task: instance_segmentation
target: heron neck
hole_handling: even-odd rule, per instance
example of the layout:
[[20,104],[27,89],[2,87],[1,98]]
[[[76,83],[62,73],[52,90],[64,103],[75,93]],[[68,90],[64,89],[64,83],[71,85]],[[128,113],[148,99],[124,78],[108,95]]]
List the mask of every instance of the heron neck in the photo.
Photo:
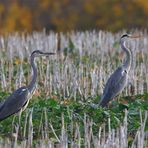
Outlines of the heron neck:
[[36,85],[37,75],[37,70],[34,59],[35,57],[32,55],[31,54],[30,63],[32,67],[32,73],[33,71],[32,75],[32,79],[28,86],[28,88],[31,94],[34,90]]
[[123,50],[123,52],[124,50],[126,54],[126,58],[123,64],[123,67],[127,70],[129,70],[131,65],[131,53],[130,49],[127,48],[125,44],[125,40],[121,40],[121,47]]

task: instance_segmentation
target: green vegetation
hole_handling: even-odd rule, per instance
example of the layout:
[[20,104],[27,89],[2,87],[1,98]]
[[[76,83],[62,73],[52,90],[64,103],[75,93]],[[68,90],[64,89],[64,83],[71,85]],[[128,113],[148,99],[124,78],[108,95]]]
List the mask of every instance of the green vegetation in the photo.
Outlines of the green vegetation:
[[[111,124],[110,125],[110,129],[115,129],[119,128],[123,121],[125,116],[126,109],[128,113],[127,120],[128,125],[127,127],[128,145],[131,145],[136,135],[138,130],[143,122],[142,120],[146,119],[145,111],[148,110],[148,102],[145,102],[145,99],[147,99],[148,94],[143,94],[145,95],[141,95],[130,97],[126,97],[121,99],[121,101],[129,101],[126,105],[122,102],[113,101],[108,108],[102,109],[104,108],[93,108],[90,104],[95,102],[94,98],[90,98],[87,102],[78,102],[70,100],[60,101],[56,100],[52,98],[48,98],[44,99],[40,97],[33,97],[29,105],[27,110],[22,114],[21,121],[21,126],[20,133],[24,133],[25,129],[24,125],[26,125],[26,115],[31,113],[30,112],[33,108],[32,117],[33,132],[32,135],[34,140],[33,143],[35,144],[40,141],[38,140],[43,138],[43,132],[45,132],[53,143],[59,143],[58,139],[55,137],[54,133],[55,131],[56,135],[61,135],[61,128],[63,125],[67,128],[65,132],[68,134],[68,140],[72,140],[75,135],[76,125],[79,125],[79,131],[81,135],[83,135],[85,131],[84,124],[84,117],[93,122],[92,123],[92,129],[94,136],[97,136],[99,130],[106,122],[105,127],[105,132],[108,132],[108,120],[110,119]],[[5,120],[0,123],[1,129],[0,127],[0,132],[3,138],[13,135],[9,134],[12,130],[15,134],[15,130],[14,126],[17,126],[18,121],[17,117],[13,123],[12,122],[15,116],[11,116],[11,117]],[[24,136],[19,134],[18,141],[22,141],[27,139],[29,130],[28,132],[27,130]],[[84,145],[83,141],[85,140],[85,136],[82,136],[81,139],[81,145]],[[144,131],[148,131],[148,123],[147,121],[145,126]],[[62,119],[62,115],[64,119],[64,123],[62,123]],[[29,129],[29,122],[27,125]],[[3,93],[0,94],[3,95]],[[53,131],[54,128],[54,132]]]

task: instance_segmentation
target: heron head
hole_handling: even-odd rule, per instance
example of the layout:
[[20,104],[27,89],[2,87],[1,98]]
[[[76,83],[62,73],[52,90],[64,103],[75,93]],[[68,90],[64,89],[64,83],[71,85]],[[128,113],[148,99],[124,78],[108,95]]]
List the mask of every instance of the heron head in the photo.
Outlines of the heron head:
[[44,55],[46,55],[46,56],[55,54],[56,53],[47,52],[43,52],[40,50],[34,50],[31,55],[32,56],[36,57]]
[[131,36],[131,35],[127,33],[123,35],[122,34],[121,39],[123,38],[127,38]]
[[122,34],[121,39],[130,38],[139,38],[143,36],[135,34],[132,35],[127,33],[123,35]]

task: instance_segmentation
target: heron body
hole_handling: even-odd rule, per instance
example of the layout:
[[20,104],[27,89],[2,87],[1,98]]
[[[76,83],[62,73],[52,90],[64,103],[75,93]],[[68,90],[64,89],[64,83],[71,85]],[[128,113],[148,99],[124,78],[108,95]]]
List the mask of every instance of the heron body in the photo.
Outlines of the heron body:
[[23,109],[23,108],[28,101],[28,97],[27,97],[29,92],[27,87],[23,86],[25,87],[22,87],[13,92],[3,103],[3,104],[0,108],[0,121],[3,120],[8,117],[18,112],[22,109]]
[[23,110],[27,107],[28,103],[29,103],[30,97],[33,93],[35,89],[36,85],[37,73],[37,69],[34,61],[35,57],[37,57],[39,55],[51,55],[55,53],[45,53],[39,50],[34,50],[36,51],[33,51],[30,57],[30,65],[31,63],[33,73],[31,82],[27,85],[29,86],[24,86],[20,88],[19,88],[16,90],[2,102],[0,104],[0,121],[1,121],[14,114],[19,112]]
[[121,65],[123,66],[118,67],[111,75],[107,81],[107,82],[104,89],[103,94],[101,97],[101,99],[99,103],[99,106],[103,107],[107,106],[108,103],[123,90],[126,85],[128,77],[128,75],[131,65],[131,59],[132,61],[131,55],[131,51],[126,47],[125,43],[128,38],[135,38],[128,34],[123,35],[120,39],[121,48],[122,48],[126,55],[126,58],[123,64]]
[[103,107],[107,105],[109,101],[110,101],[122,91],[126,85],[127,80],[128,78],[128,74],[126,70],[122,67],[118,67],[120,68],[117,68],[115,72],[111,75],[106,84],[104,90],[103,94],[101,98],[100,104],[99,105]]

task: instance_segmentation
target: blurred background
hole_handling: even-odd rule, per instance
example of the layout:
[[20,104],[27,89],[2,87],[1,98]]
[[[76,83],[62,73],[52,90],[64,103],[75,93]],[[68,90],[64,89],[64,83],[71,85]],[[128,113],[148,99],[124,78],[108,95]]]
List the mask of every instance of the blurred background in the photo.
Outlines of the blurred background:
[[23,31],[27,32],[36,31],[40,31],[44,28],[48,31],[52,30],[55,31],[61,31],[63,32],[73,30],[81,30],[81,31],[94,29],[101,30],[116,32],[123,29],[128,29],[135,28],[139,29],[148,28],[148,1],[146,0],[88,0],[0,0],[0,34],[16,31]]

